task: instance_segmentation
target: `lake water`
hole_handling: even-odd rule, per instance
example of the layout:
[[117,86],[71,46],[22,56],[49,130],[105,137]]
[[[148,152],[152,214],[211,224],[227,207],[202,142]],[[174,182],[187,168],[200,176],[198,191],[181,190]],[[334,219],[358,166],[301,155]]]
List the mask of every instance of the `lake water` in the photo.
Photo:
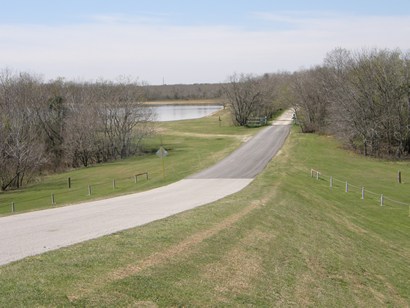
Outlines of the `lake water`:
[[223,106],[215,105],[163,105],[159,106],[151,106],[152,110],[156,113],[156,121],[162,122],[169,121],[185,120],[190,119],[195,119],[204,117],[209,115],[215,112],[223,109]]

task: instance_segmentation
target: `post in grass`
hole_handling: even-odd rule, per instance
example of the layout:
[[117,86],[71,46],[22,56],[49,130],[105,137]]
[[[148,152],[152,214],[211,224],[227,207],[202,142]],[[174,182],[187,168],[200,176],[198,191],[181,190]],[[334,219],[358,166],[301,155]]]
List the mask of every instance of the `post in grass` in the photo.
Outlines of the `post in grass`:
[[385,195],[381,194],[380,201],[380,206],[383,206],[384,204],[384,196]]
[[315,173],[316,175],[316,179],[319,180],[320,176],[320,172],[316,170],[312,169],[311,170],[311,176],[313,179]]
[[[15,211],[15,203],[13,202],[11,204],[11,208],[13,214]],[[410,207],[409,208],[410,210]]]
[[346,180],[345,192],[347,193],[349,190],[349,186],[347,181]]
[[331,191],[333,187],[333,178],[334,177],[330,176],[330,187]]
[[363,186],[361,189],[361,199],[364,200],[365,198],[365,189]]
[[51,195],[52,206],[56,205],[55,204],[55,196],[53,192]]

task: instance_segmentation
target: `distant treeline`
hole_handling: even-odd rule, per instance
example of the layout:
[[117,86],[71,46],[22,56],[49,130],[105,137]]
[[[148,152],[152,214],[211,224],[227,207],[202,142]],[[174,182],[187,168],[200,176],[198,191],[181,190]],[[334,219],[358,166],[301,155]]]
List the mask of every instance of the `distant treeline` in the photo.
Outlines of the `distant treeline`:
[[145,94],[147,101],[166,100],[178,100],[201,99],[211,99],[220,98],[223,94],[223,88],[224,84],[192,84],[186,85],[182,84],[176,85],[145,85]]

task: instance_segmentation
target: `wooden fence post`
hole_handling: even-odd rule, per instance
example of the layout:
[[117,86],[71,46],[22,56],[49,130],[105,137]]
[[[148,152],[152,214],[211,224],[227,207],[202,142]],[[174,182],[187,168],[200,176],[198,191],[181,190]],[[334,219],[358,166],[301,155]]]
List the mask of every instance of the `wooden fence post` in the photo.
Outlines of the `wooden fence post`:
[[334,177],[330,176],[330,189],[332,189],[333,185],[333,178]]
[[402,184],[400,183],[402,183],[401,171],[398,171],[397,177],[398,183]]
[[71,177],[68,177],[68,188],[71,189]]
[[51,194],[52,206],[56,205],[55,204],[55,197],[54,193]]
[[113,189],[116,189],[116,183],[114,178],[112,183]]
[[90,197],[92,193],[92,189],[91,185],[88,185],[88,194]]
[[11,204],[11,208],[13,214],[15,211],[15,203],[13,202]]
[[384,204],[384,196],[385,195],[381,194],[380,201],[380,206],[383,206]]

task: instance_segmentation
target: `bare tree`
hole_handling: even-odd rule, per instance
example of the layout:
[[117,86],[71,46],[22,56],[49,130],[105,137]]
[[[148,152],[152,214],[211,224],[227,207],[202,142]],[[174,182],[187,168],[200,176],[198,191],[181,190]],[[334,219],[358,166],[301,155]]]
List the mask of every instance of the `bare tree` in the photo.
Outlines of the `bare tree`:
[[66,157],[69,161],[68,164],[76,167],[81,165],[86,166],[98,162],[98,153],[100,137],[102,133],[102,128],[98,118],[98,109],[96,99],[94,92],[90,90],[90,86],[86,84],[68,84],[65,96],[66,97],[67,115],[65,121],[66,128],[63,135],[64,141],[64,150]]
[[234,123],[240,126],[246,125],[247,121],[257,110],[262,104],[263,100],[263,94],[261,90],[260,85],[257,80],[253,76],[249,75],[239,75],[235,74],[229,77],[229,82],[224,88],[224,92],[229,102],[229,105],[231,109]]
[[152,132],[152,126],[151,121],[154,116],[151,109],[143,106],[143,89],[135,83],[132,83],[128,80],[121,80],[115,84],[108,82],[101,82],[97,84],[98,98],[101,105],[99,111],[99,115],[104,131],[104,159],[114,159],[117,157],[123,158],[135,153],[140,140]]
[[0,125],[0,136],[2,145],[0,149],[0,173],[1,189],[5,190],[9,188],[18,188],[22,186],[24,180],[31,176],[41,166],[44,161],[42,144],[39,141],[39,131],[38,126],[35,120],[32,104],[41,99],[41,93],[39,84],[37,80],[25,74],[21,74],[18,76],[10,75],[9,72],[2,72],[0,79],[1,86],[0,101],[0,108],[2,112],[2,117]]
[[325,62],[331,73],[328,79],[328,84],[332,90],[333,104],[334,109],[332,113],[333,122],[340,123],[336,133],[348,136],[351,144],[355,147],[361,148],[364,154],[377,155],[387,154],[399,157],[404,153],[408,143],[409,130],[408,111],[408,78],[406,81],[406,62],[400,50],[368,50],[352,53],[338,49],[329,54]]
[[316,67],[312,69],[298,72],[293,75],[293,96],[295,99],[295,108],[298,120],[301,126],[303,132],[320,132],[325,130],[327,126],[329,107],[328,90],[325,84],[327,73],[326,69],[320,67]]

